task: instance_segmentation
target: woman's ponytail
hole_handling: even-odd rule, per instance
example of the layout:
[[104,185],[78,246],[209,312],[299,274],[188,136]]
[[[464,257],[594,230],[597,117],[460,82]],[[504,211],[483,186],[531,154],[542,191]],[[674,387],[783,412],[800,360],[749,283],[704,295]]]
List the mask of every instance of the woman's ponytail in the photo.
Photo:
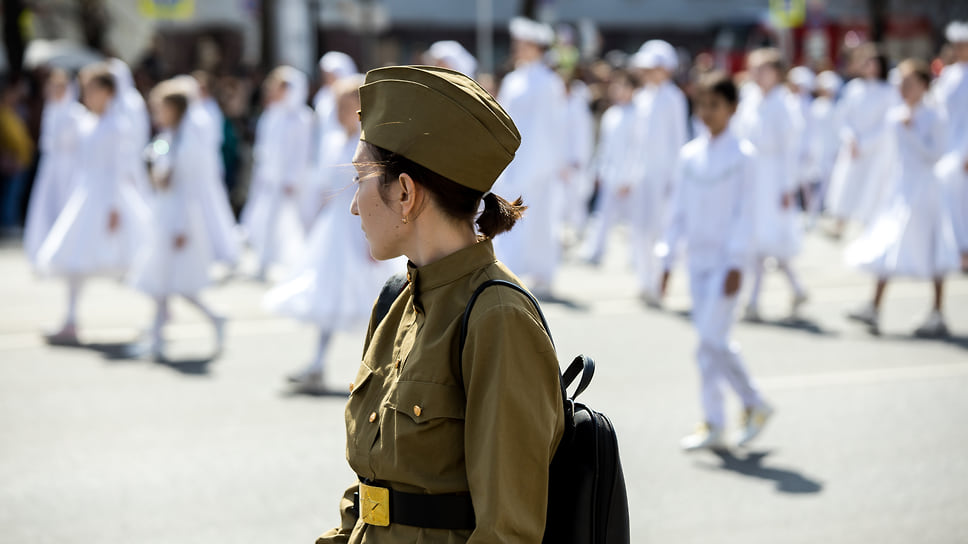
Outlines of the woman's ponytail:
[[527,207],[523,205],[523,200],[520,196],[512,203],[493,193],[488,193],[483,198],[484,208],[476,222],[479,232],[485,237],[491,239],[501,233],[511,230],[517,220],[521,218]]

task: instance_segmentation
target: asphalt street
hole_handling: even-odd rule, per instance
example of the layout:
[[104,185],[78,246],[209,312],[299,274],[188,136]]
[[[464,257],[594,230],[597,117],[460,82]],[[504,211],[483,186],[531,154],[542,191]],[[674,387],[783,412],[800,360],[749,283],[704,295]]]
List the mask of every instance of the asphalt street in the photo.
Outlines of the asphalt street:
[[[621,233],[616,234],[605,262],[597,269],[567,260],[554,286],[560,301],[544,304],[563,363],[579,352],[594,356],[599,370],[583,400],[610,416],[618,431],[629,493],[634,543],[968,543],[968,276],[952,278],[947,287],[946,311],[952,339],[914,340],[909,334],[929,310],[930,285],[902,280],[889,286],[883,316],[883,335],[875,338],[842,316],[869,298],[873,280],[843,265],[843,244],[812,234],[798,263],[811,297],[799,321],[784,321],[792,297],[779,272],[769,275],[763,300],[766,324],[739,324],[735,332],[751,370],[778,413],[760,438],[750,449],[683,454],[677,442],[699,420],[698,377],[694,360],[696,337],[687,317],[689,304],[685,273],[676,270],[665,310],[649,310],[637,302]],[[282,378],[305,363],[314,348],[313,328],[268,314],[260,302],[266,286],[247,279],[232,278],[204,293],[203,298],[229,317],[227,350],[212,361],[213,333],[200,314],[185,304],[175,304],[168,362],[125,358],[126,347],[149,324],[153,310],[147,298],[109,279],[91,282],[82,295],[80,315],[81,347],[49,347],[40,333],[57,325],[64,309],[65,287],[57,281],[34,278],[18,247],[7,244],[0,253],[0,543],[308,543],[336,522],[340,493],[355,480],[344,460],[343,394],[312,396],[291,394]],[[363,330],[335,337],[326,380],[343,392],[357,371]]]

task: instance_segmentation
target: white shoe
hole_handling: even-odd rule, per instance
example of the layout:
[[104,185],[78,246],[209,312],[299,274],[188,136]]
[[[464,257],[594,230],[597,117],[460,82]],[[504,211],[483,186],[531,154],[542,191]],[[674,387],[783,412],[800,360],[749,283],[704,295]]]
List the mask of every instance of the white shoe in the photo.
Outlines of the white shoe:
[[662,300],[659,296],[652,292],[648,291],[644,291],[639,294],[639,298],[641,302],[645,304],[648,308],[657,309],[662,309]]
[[295,386],[297,390],[304,391],[324,391],[323,375],[321,371],[307,368],[287,376],[287,380]]
[[879,331],[879,316],[878,311],[874,308],[873,304],[868,304],[858,309],[848,312],[847,317],[852,320],[868,325],[869,329],[873,334],[877,334]]
[[745,410],[742,424],[742,429],[739,433],[736,442],[737,446],[742,447],[746,445],[758,436],[774,412],[773,408],[766,404],[753,408],[749,408]]
[[213,325],[215,332],[215,352],[217,356],[223,352],[225,339],[225,326],[228,320],[224,317],[220,316],[213,319]]
[[46,342],[51,345],[72,346],[80,345],[76,332],[76,327],[72,324],[66,324],[59,330],[54,332],[46,333],[43,335]]
[[744,321],[752,323],[760,323],[763,321],[760,315],[757,307],[753,306],[747,306],[744,311],[743,318]]
[[724,447],[721,430],[707,423],[701,423],[693,433],[682,438],[679,444],[684,451],[695,451],[701,449],[715,449]]
[[949,332],[941,312],[937,310],[933,310],[929,315],[923,324],[918,327],[914,332],[914,336],[925,338],[940,338],[948,336]]

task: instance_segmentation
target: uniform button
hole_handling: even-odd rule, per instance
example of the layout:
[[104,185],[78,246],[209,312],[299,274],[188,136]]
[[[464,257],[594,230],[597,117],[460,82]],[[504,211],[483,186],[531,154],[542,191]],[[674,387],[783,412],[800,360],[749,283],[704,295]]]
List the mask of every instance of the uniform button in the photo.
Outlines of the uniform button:
[[414,405],[413,407],[413,411],[414,415],[418,417],[420,416],[422,412],[422,408],[418,405]]
[[349,392],[352,393],[355,387],[355,384],[351,382],[349,385]]
[[395,367],[398,371],[400,369],[401,363],[401,359],[397,359],[395,363]]
[[375,422],[377,418],[377,414],[376,412],[372,412],[369,417],[369,422],[373,423],[374,422]]

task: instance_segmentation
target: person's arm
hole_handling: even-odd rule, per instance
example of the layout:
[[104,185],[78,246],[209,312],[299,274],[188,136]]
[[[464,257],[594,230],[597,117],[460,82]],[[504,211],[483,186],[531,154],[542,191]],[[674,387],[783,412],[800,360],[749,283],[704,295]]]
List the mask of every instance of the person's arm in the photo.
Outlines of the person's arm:
[[671,184],[670,209],[663,227],[661,241],[656,245],[655,252],[656,256],[662,259],[664,270],[669,271],[674,267],[676,254],[676,248],[684,232],[686,216],[684,190],[684,179],[683,169],[684,161],[681,151],[673,175],[673,180]]
[[340,526],[332,529],[324,533],[316,539],[316,544],[343,544],[347,543],[354,527],[355,527],[359,516],[354,507],[354,494],[358,492],[359,488],[359,484],[354,484],[345,491],[339,506],[341,521]]
[[[467,478],[476,518],[476,527],[468,540],[468,544],[514,543],[531,544],[541,542],[546,522],[550,463],[563,430],[563,409],[555,350],[539,321],[514,301],[522,300],[521,295],[505,287],[495,286],[482,295],[470,321],[463,361],[464,380],[467,402],[465,425],[465,443]],[[502,301],[487,307],[487,301],[496,299]]]
[[756,189],[755,172],[753,151],[748,146],[744,146],[743,166],[737,174],[738,178],[735,184],[735,189],[738,195],[734,203],[731,215],[730,231],[727,240],[727,266],[731,269],[741,270],[749,265],[751,258],[754,220],[753,199]]

